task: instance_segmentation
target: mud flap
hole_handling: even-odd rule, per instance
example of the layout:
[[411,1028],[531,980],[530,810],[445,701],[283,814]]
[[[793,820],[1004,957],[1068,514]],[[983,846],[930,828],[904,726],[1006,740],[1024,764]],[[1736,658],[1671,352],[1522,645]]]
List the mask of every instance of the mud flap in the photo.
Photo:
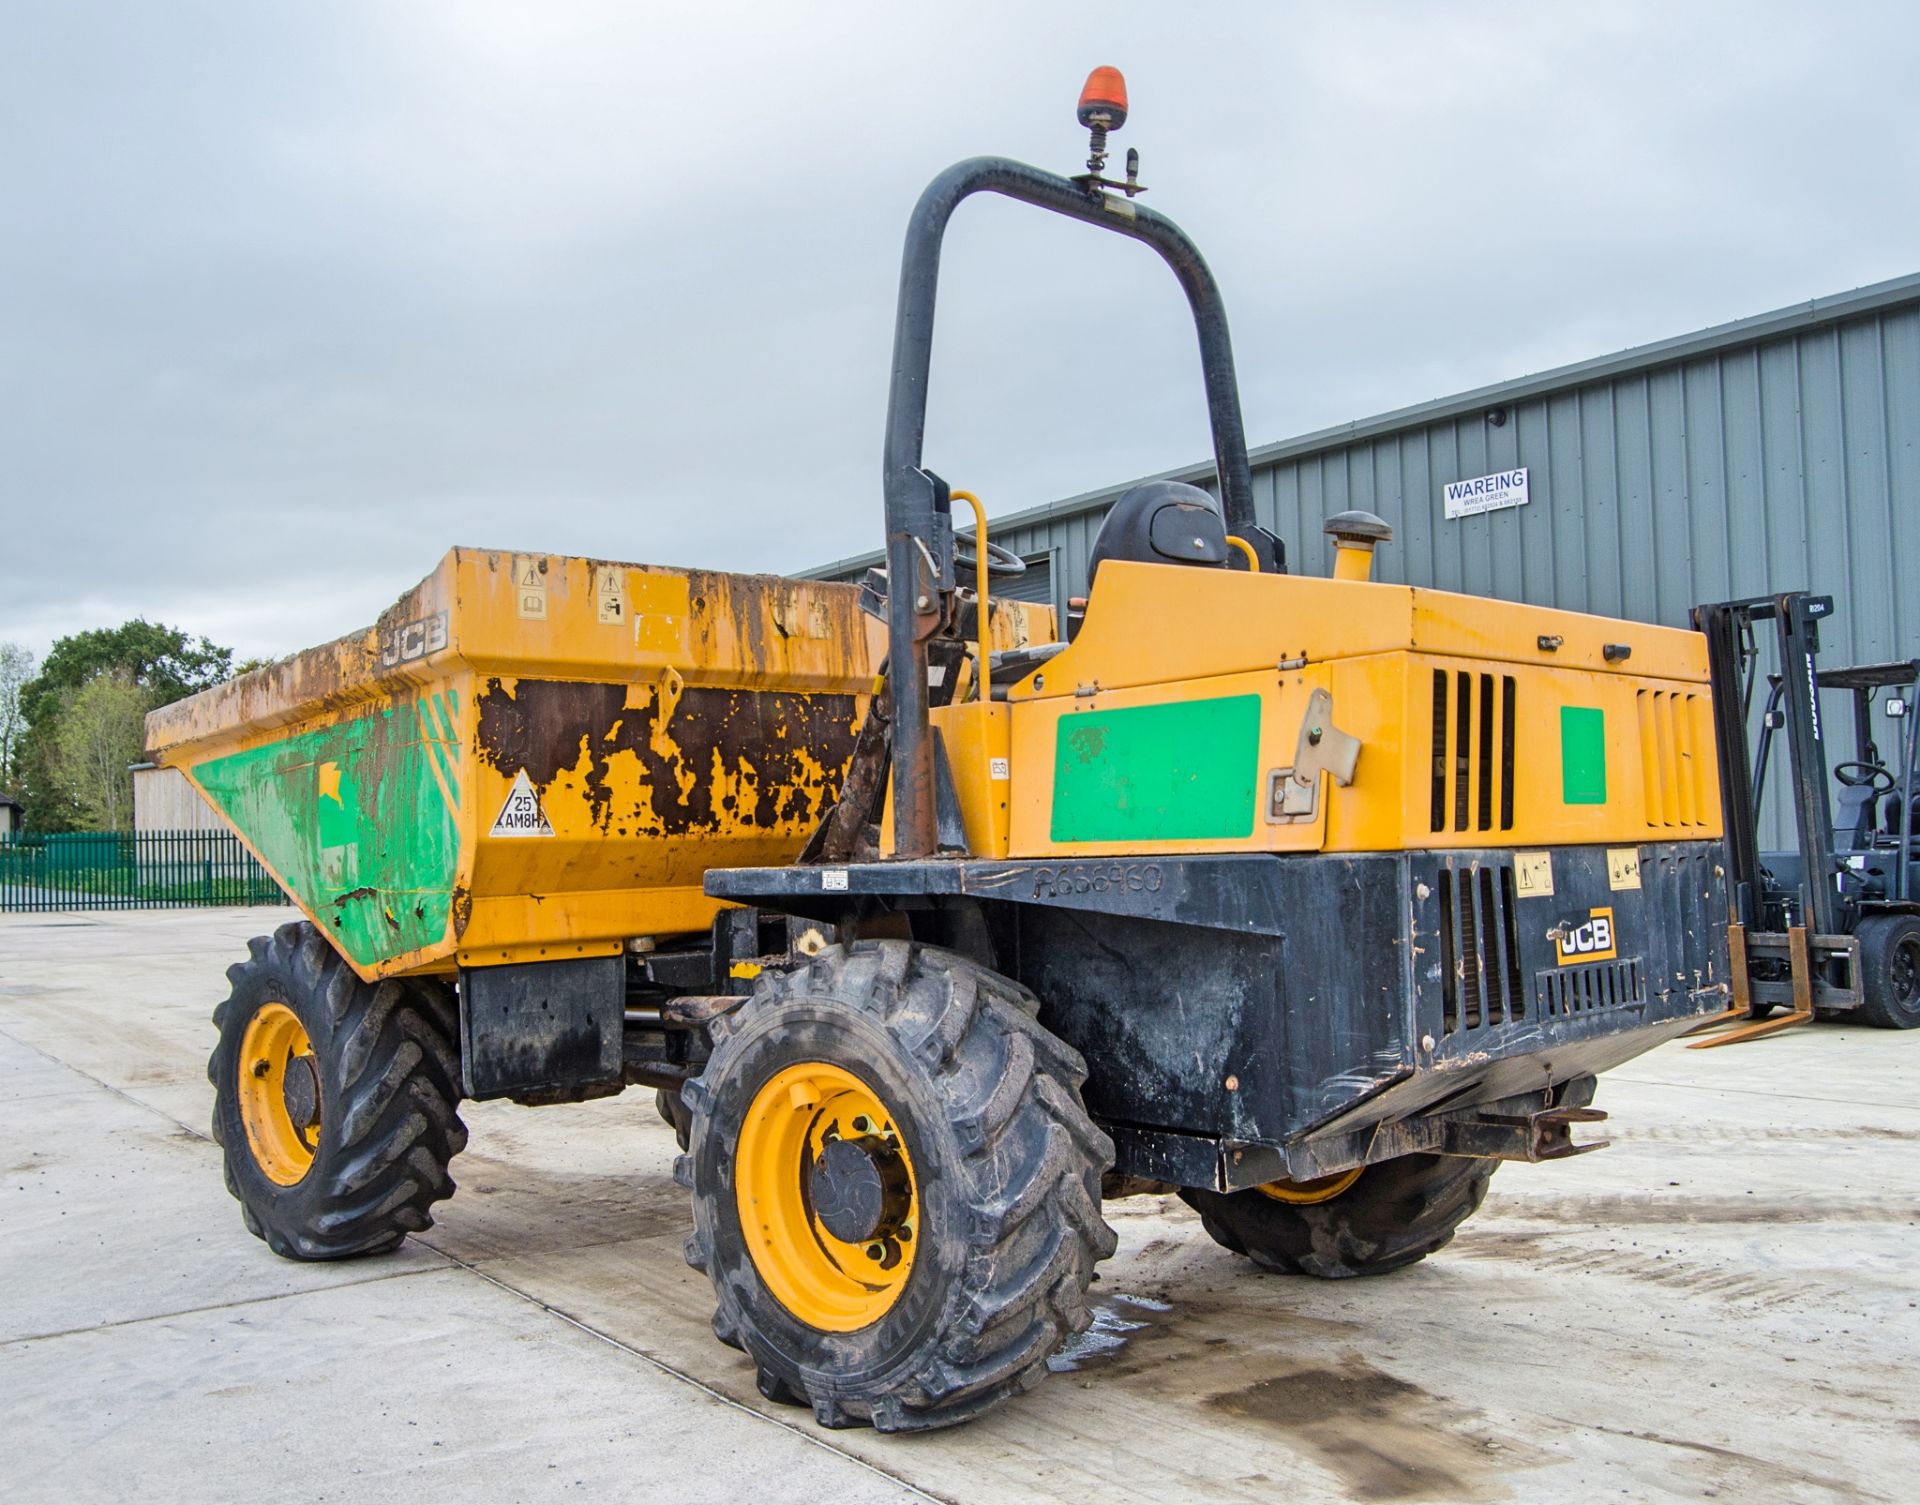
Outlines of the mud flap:
[[466,1096],[477,1099],[509,1097],[554,1101],[601,1095],[621,1086],[625,960],[616,956],[461,969],[459,986],[462,1066]]

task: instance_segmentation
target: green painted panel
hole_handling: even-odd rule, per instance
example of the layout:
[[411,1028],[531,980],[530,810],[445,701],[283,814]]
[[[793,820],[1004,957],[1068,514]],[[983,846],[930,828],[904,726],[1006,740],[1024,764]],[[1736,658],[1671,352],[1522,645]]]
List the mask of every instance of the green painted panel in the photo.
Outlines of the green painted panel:
[[1569,805],[1604,805],[1607,801],[1607,772],[1604,713],[1600,708],[1563,706],[1560,713],[1563,802]]
[[1098,842],[1244,838],[1254,830],[1259,779],[1260,696],[1248,695],[1066,715],[1058,723],[1050,832],[1055,842]]
[[436,944],[447,935],[460,838],[449,806],[459,765],[447,731],[456,708],[441,701],[430,711],[424,701],[391,704],[350,720],[206,762],[192,770],[207,794],[287,884],[297,901],[321,922],[352,961],[364,965]]

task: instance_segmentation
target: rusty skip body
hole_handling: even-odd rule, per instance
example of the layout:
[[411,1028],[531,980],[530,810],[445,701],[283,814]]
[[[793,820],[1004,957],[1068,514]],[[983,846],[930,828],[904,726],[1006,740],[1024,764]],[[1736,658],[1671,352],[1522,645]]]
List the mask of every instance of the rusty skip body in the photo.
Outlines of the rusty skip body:
[[[792,860],[838,794],[881,659],[881,629],[860,611],[852,585],[458,548],[368,629],[290,658],[151,714],[146,733],[152,760],[181,770],[364,978],[610,955],[634,935],[669,937],[705,932],[721,905],[700,890],[710,866]],[[1050,612],[1012,602],[993,613],[994,642],[1007,648],[1050,634]]]

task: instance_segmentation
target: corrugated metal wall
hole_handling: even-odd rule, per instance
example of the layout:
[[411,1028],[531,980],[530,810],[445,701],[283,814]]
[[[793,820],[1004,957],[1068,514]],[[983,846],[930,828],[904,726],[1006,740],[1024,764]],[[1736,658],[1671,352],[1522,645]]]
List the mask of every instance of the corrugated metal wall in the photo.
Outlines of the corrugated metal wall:
[[[1396,536],[1376,557],[1378,578],[1683,626],[1693,603],[1805,587],[1834,595],[1839,606],[1822,651],[1834,663],[1920,655],[1920,304],[1774,340],[1506,402],[1504,425],[1489,424],[1485,408],[1350,443],[1317,448],[1258,464],[1254,478],[1260,520],[1287,541],[1293,570],[1318,575],[1330,569],[1323,519],[1353,507],[1377,512],[1395,526]],[[1024,554],[1057,547],[1061,574],[1079,590],[1104,508],[997,528],[995,539]],[[1445,482],[1528,466],[1531,502],[1524,507],[1448,522],[1440,500]]]

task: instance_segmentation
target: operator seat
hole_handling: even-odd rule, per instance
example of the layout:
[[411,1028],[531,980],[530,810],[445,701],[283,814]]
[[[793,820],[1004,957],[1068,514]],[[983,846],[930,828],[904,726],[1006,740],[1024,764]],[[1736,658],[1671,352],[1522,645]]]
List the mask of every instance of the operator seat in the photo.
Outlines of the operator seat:
[[[1178,482],[1161,480],[1139,483],[1122,494],[1110,509],[1094,539],[1089,562],[1090,588],[1097,588],[1099,566],[1105,559],[1226,569],[1231,559],[1227,528],[1217,501],[1204,489]],[[1067,644],[1062,642],[994,653],[990,681],[995,699],[1005,699],[1007,688],[1058,654]],[[1066,643],[1075,639],[1084,614],[1070,606],[1064,623]]]
[[[1226,525],[1217,501],[1205,490],[1183,483],[1162,480],[1139,483],[1122,494],[1106,515],[1091,547],[1089,563],[1089,591],[1097,589],[1100,564],[1107,559],[1225,569],[1231,556]],[[1069,643],[1076,637],[1085,613],[1070,606],[1064,630]]]
[[1089,565],[1090,580],[1097,589],[1099,565],[1108,558],[1137,562],[1226,568],[1230,550],[1225,522],[1217,501],[1200,487],[1164,480],[1139,483],[1121,495],[1105,517],[1093,543]]

